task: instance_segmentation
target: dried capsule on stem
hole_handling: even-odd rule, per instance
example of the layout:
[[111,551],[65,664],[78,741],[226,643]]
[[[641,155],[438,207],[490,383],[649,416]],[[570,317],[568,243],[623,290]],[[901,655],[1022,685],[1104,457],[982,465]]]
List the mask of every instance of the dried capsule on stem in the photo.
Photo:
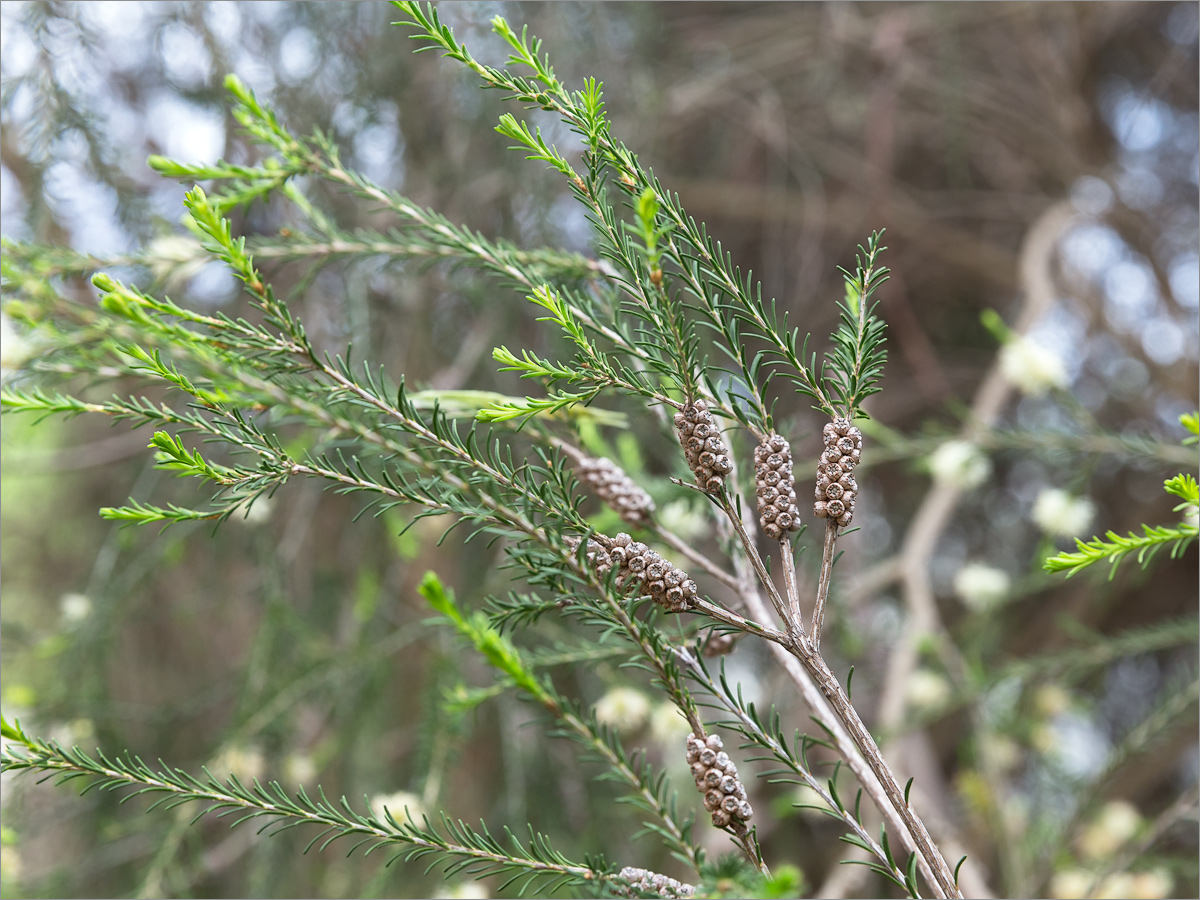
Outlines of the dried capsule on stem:
[[626,883],[635,891],[675,900],[694,896],[696,890],[694,886],[646,869],[626,866],[620,870],[617,877]]
[[617,512],[625,522],[634,527],[648,526],[655,508],[652,498],[617,465],[607,458],[582,457],[576,464],[575,470],[581,481],[588,485],[597,496]]
[[789,443],[780,435],[772,433],[765,436],[755,450],[755,470],[757,503],[762,530],[770,539],[779,540],[790,532],[798,531],[801,526],[794,486],[792,454]]
[[706,492],[717,493],[724,484],[724,478],[732,469],[732,463],[728,451],[715,422],[704,401],[697,400],[675,415],[674,419],[679,439],[689,466],[695,477],[697,485]]
[[[670,612],[682,612],[692,607],[699,596],[696,583],[684,572],[643,543],[635,541],[627,533],[620,533],[611,539],[604,539],[609,545],[606,549],[599,540],[589,540],[587,550],[587,562],[602,577],[615,570],[618,587],[627,593],[636,590],[649,595],[654,602]],[[569,538],[567,543],[574,548],[578,548],[578,539]]]
[[722,741],[718,735],[709,735],[703,739],[690,733],[687,737],[687,757],[697,788],[703,796],[705,808],[709,811],[714,825],[722,828],[740,823],[744,824],[753,816],[753,810],[747,799],[747,793],[738,776],[736,766],[722,749]]
[[847,527],[851,521],[858,486],[852,472],[860,461],[862,446],[862,432],[845,418],[839,417],[824,425],[823,434],[825,448],[818,463],[815,493],[814,513],[817,517],[832,519],[841,527]]

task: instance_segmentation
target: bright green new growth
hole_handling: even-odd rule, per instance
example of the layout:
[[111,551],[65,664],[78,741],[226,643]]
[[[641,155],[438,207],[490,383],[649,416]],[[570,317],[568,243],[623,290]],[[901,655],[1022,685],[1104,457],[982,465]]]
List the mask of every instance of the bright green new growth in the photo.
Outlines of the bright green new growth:
[[[854,273],[846,272],[846,297],[832,349],[820,367],[785,314],[779,318],[774,301],[765,304],[749,272],[744,278],[721,248],[623,144],[612,140],[598,81],[588,80],[584,91],[571,92],[556,78],[538,39],[514,32],[500,16],[493,19],[493,29],[513,48],[507,64],[531,69],[533,79],[480,64],[441,22],[435,9],[415,3],[397,3],[421,32],[412,36],[469,67],[488,87],[504,90],[511,98],[555,113],[583,139],[583,172],[577,172],[557,149],[547,147],[536,130],[505,113],[497,129],[568,178],[573,191],[588,210],[599,239],[599,252],[619,270],[609,278],[626,296],[617,301],[624,315],[644,323],[633,329],[615,326],[616,334],[597,330],[661,377],[666,397],[622,367],[610,384],[671,404],[699,396],[701,383],[719,407],[713,411],[738,420],[760,436],[772,428],[767,389],[775,374],[781,375],[828,416],[860,417],[862,402],[875,391],[887,353],[882,348],[884,324],[876,315],[875,291],[887,278],[888,271],[878,263],[881,233],[873,234],[859,255]],[[713,347],[736,363],[738,376],[729,388],[718,387],[701,357],[701,339],[684,311],[694,312],[713,335]],[[611,186],[630,198],[636,224],[618,223],[607,196]],[[607,369],[605,357],[574,334],[569,334],[581,350],[577,364]],[[592,318],[589,300],[581,295],[572,299]],[[767,346],[754,352],[748,346],[748,337]],[[630,231],[640,239],[640,247],[631,240]]]
[[[1160,526],[1142,525],[1143,534],[1128,533],[1125,537],[1110,530],[1102,537],[1093,537],[1089,542],[1076,538],[1077,552],[1066,552],[1047,558],[1043,567],[1050,572],[1066,572],[1068,577],[1098,562],[1106,561],[1110,563],[1109,580],[1115,576],[1119,563],[1128,555],[1135,554],[1139,565],[1146,567],[1158,551],[1169,545],[1171,559],[1178,558],[1200,534],[1200,529],[1194,521],[1184,521],[1174,526]],[[1200,506],[1200,488],[1195,477],[1185,472],[1164,481],[1163,487],[1166,492],[1183,499],[1173,510],[1194,519]],[[1180,416],[1180,423],[1193,435],[1183,442],[1194,444],[1200,432],[1200,415],[1192,413]]]

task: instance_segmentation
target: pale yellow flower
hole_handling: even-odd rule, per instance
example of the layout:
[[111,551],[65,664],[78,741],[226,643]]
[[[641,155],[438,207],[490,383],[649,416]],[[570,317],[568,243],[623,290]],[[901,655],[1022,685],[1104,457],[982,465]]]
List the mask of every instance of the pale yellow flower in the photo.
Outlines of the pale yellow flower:
[[595,715],[598,722],[624,734],[636,731],[646,723],[650,713],[650,702],[644,694],[636,689],[625,687],[617,687],[610,690],[597,701],[595,708]]
[[236,745],[225,748],[211,764],[209,768],[218,779],[222,779],[229,775],[234,776],[245,785],[263,777],[265,769],[265,759],[260,749],[253,746]]
[[86,595],[79,593],[67,593],[60,599],[60,613],[64,623],[72,625],[83,621],[91,615],[93,607],[92,601]]
[[948,702],[952,694],[951,685],[940,675],[926,669],[918,669],[909,676],[906,692],[906,697],[910,708],[921,711],[931,711],[939,709]]
[[992,471],[991,461],[976,445],[968,441],[954,439],[941,444],[932,454],[929,459],[929,468],[935,483],[964,490],[969,490],[985,482]]
[[442,886],[433,894],[434,900],[486,900],[491,896],[486,886],[482,882],[470,880],[446,884]]
[[982,563],[975,562],[966,564],[956,573],[953,586],[956,594],[969,608],[980,611],[993,607],[1006,598],[1010,588],[1010,578],[1005,572]]
[[414,822],[420,823],[425,812],[421,800],[416,794],[406,791],[398,791],[388,794],[382,794],[372,797],[369,802],[371,810],[381,820],[386,821],[385,808],[397,823],[406,824],[410,815]]
[[665,747],[672,748],[683,745],[684,737],[691,731],[690,726],[674,704],[670,703],[662,703],[655,706],[649,718],[649,725],[651,733],[656,740]]
[[1089,825],[1081,833],[1077,841],[1077,846],[1081,854],[1087,859],[1102,860],[1108,858],[1135,835],[1142,823],[1142,819],[1137,809],[1128,801],[1118,800],[1107,803]]
[[317,767],[311,756],[306,753],[292,753],[285,758],[283,766],[285,780],[290,784],[299,784],[306,785],[314,782],[317,775]]
[[1068,383],[1067,371],[1061,359],[1055,354],[1036,344],[1028,338],[1020,337],[1009,342],[1001,349],[999,361],[1002,374],[1022,393],[1032,396],[1039,396],[1051,390],[1065,388]]
[[1055,488],[1048,488],[1041,491],[1035,501],[1032,512],[1033,521],[1048,535],[1059,537],[1081,537],[1091,524],[1096,512],[1095,504],[1087,498],[1076,497],[1063,490]]
[[1093,879],[1092,875],[1085,870],[1078,868],[1069,868],[1057,872],[1051,880],[1049,887],[1049,897],[1053,900],[1077,900],[1085,895],[1091,886]]

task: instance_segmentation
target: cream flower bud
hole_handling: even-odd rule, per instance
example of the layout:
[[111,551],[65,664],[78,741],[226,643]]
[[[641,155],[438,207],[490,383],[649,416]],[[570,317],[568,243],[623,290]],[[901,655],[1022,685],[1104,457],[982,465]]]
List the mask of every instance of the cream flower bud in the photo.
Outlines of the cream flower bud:
[[0,367],[5,373],[19,369],[35,352],[33,345],[26,336],[19,332],[8,315],[0,312]]
[[1041,491],[1035,501],[1032,512],[1033,521],[1047,534],[1057,537],[1080,537],[1090,526],[1096,511],[1095,503],[1086,498],[1076,497],[1058,488],[1046,488]]
[[438,889],[433,895],[434,900],[486,900],[491,896],[484,882],[473,880],[449,883]]
[[649,700],[643,693],[633,688],[619,687],[609,690],[596,702],[595,715],[598,722],[624,734],[635,732],[643,726],[649,717],[651,709]]
[[966,564],[956,573],[953,584],[955,594],[970,608],[977,611],[982,611],[993,607],[1005,599],[1010,590],[1010,579],[1007,573],[982,563],[975,562]]
[[1078,868],[1069,868],[1057,872],[1051,880],[1049,887],[1049,897],[1053,900],[1073,900],[1084,896],[1092,885],[1092,875],[1085,870]]
[[76,624],[86,619],[91,615],[93,608],[92,600],[82,593],[67,593],[60,599],[60,611],[63,621],[68,624]]
[[1146,871],[1132,874],[1129,897],[1139,900],[1161,900],[1172,896],[1172,889],[1175,881],[1169,871],[1163,868],[1156,868]]
[[388,794],[381,794],[373,796],[369,802],[371,812],[381,820],[386,821],[385,810],[390,813],[394,820],[402,824],[406,823],[410,815],[414,822],[420,822],[425,812],[421,800],[416,794],[406,791],[398,791]]
[[649,725],[651,733],[656,740],[666,746],[675,746],[681,737],[689,733],[691,726],[673,703],[662,703],[655,706],[649,717]]
[[245,784],[263,777],[265,769],[265,760],[262,752],[258,747],[252,746],[235,745],[228,747],[208,766],[218,778],[223,778],[226,774],[235,776]]
[[926,669],[918,669],[910,675],[906,691],[906,698],[911,708],[922,711],[932,711],[940,708],[950,699],[952,692],[950,686],[942,676]]
[[1117,800],[1105,804],[1096,817],[1082,832],[1077,841],[1077,847],[1083,856],[1096,860],[1107,859],[1136,834],[1142,823],[1142,818],[1136,807],[1127,801]]
[[929,458],[929,466],[934,482],[963,490],[969,490],[982,484],[991,473],[991,460],[972,442],[957,439],[948,441],[939,446]]
[[1009,341],[1001,350],[999,359],[1001,371],[1007,380],[1023,393],[1032,396],[1040,396],[1052,389],[1061,389],[1068,385],[1067,371],[1062,361],[1055,353],[1040,346],[1025,336]]

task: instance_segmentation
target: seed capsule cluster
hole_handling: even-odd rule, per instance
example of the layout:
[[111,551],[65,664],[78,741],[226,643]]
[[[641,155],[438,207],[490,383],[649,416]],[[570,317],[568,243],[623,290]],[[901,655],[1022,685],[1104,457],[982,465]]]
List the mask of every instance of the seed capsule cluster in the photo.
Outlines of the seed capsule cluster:
[[826,424],[823,429],[825,448],[818,467],[815,495],[814,513],[817,517],[834,519],[840,527],[850,525],[857,489],[853,471],[861,458],[862,432],[847,419],[839,417]]
[[768,434],[755,449],[756,493],[760,524],[764,532],[770,539],[778,540],[788,532],[798,531],[801,526],[794,487],[792,454],[789,443],[779,434]]
[[[604,546],[594,539],[588,539],[585,558],[588,566],[603,579],[612,569],[612,560]],[[573,551],[577,550],[580,542],[579,538],[567,537],[566,542]]]
[[697,483],[705,492],[716,493],[723,487],[724,478],[732,469],[732,463],[727,449],[714,420],[703,400],[697,400],[675,415],[674,419],[680,442],[684,449],[688,464],[695,477]]
[[[635,541],[627,533],[619,533],[612,540],[608,550],[597,540],[589,540],[586,551],[586,561],[602,578],[615,569],[618,585],[627,592],[636,589],[650,595],[654,602],[670,612],[683,612],[693,606],[699,595],[696,583],[684,572],[643,543]],[[578,547],[578,539],[571,539],[571,546]]]
[[718,827],[725,827],[737,823],[744,823],[752,817],[753,810],[747,799],[747,793],[739,778],[735,764],[722,749],[722,741],[718,735],[709,735],[704,740],[691,733],[687,738],[687,756],[697,787],[704,796],[704,806],[711,814],[713,824]]
[[583,457],[574,468],[580,479],[592,489],[597,496],[611,507],[631,526],[647,526],[655,507],[652,498],[627,475],[621,468],[607,458]]
[[636,892],[652,894],[672,900],[694,896],[696,890],[694,886],[646,869],[626,866],[620,870],[617,877],[626,883]]

